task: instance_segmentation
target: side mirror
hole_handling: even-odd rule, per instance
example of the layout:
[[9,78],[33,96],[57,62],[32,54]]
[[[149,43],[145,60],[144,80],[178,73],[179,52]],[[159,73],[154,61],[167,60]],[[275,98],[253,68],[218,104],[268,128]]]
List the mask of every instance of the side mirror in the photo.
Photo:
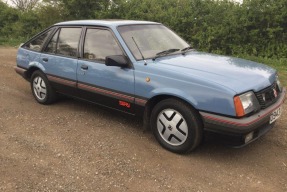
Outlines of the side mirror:
[[107,56],[105,60],[105,65],[108,66],[113,66],[124,67],[128,67],[128,61],[126,57],[122,55],[113,55],[111,56]]

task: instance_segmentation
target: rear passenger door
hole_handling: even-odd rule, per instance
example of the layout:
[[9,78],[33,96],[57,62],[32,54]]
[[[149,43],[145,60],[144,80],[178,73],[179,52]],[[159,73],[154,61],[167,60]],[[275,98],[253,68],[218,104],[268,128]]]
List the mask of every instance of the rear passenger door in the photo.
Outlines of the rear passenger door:
[[76,75],[78,60],[78,51],[80,38],[82,31],[82,27],[59,27],[48,43],[41,56],[40,61],[44,67],[46,71],[45,72],[48,78],[52,83],[52,86],[59,92],[66,94],[71,94],[77,97],[77,92],[76,88],[77,82],[77,75]]
[[77,76],[78,78],[78,87],[81,92],[81,97],[90,101],[116,109],[130,113],[134,113],[134,71],[132,66],[124,68],[113,66],[105,66],[105,60],[106,56],[117,55],[126,55],[113,34],[113,32],[106,28],[87,28],[85,31],[85,35],[83,40],[82,55],[78,62]]

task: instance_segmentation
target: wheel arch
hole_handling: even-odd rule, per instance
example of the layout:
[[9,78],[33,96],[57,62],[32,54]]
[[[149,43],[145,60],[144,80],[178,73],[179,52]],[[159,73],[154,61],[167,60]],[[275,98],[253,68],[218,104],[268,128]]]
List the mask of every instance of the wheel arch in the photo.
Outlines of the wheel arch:
[[35,66],[32,66],[26,71],[25,76],[27,80],[30,80],[31,78],[33,73],[38,70],[42,72],[44,71],[40,68]]
[[196,105],[192,103],[184,97],[173,94],[158,94],[149,99],[146,104],[145,107],[143,119],[144,129],[146,130],[150,129],[150,119],[151,113],[153,109],[156,105],[158,103],[163,100],[169,99],[172,98],[180,101],[184,103],[189,107],[195,111],[196,111],[201,120],[202,124],[203,122],[202,118],[198,110],[195,106]]

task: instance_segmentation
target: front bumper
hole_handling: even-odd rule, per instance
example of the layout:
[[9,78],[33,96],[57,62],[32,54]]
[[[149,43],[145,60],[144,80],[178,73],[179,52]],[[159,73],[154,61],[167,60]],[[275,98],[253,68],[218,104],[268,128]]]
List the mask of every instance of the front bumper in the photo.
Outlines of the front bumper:
[[[200,112],[203,120],[204,126],[205,131],[213,132],[214,133],[219,134],[224,137],[226,141],[231,144],[237,146],[242,146],[247,144],[255,140],[266,133],[268,131],[274,126],[274,123],[270,124],[269,123],[271,113],[280,107],[281,107],[285,100],[286,93],[286,89],[284,88],[281,93],[279,98],[276,103],[265,109],[260,111],[260,112],[248,117],[240,118],[240,119],[222,116],[208,113],[204,112]],[[245,141],[246,135],[252,133],[253,131],[253,135],[252,139],[247,142]]]

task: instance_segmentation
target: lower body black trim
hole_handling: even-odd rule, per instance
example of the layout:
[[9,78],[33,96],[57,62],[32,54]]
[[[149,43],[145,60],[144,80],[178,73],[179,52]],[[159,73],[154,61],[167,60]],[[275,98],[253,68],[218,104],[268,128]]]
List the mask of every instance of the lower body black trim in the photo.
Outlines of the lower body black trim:
[[[256,140],[265,134],[274,127],[275,123],[270,124],[266,123],[254,130],[246,133],[238,134],[225,132],[217,131],[206,129],[204,130],[206,131],[208,135],[214,135],[217,141],[224,144],[229,145],[235,148],[240,148],[245,146]],[[250,141],[246,142],[245,143],[245,138],[250,132],[253,132],[253,137]]]

